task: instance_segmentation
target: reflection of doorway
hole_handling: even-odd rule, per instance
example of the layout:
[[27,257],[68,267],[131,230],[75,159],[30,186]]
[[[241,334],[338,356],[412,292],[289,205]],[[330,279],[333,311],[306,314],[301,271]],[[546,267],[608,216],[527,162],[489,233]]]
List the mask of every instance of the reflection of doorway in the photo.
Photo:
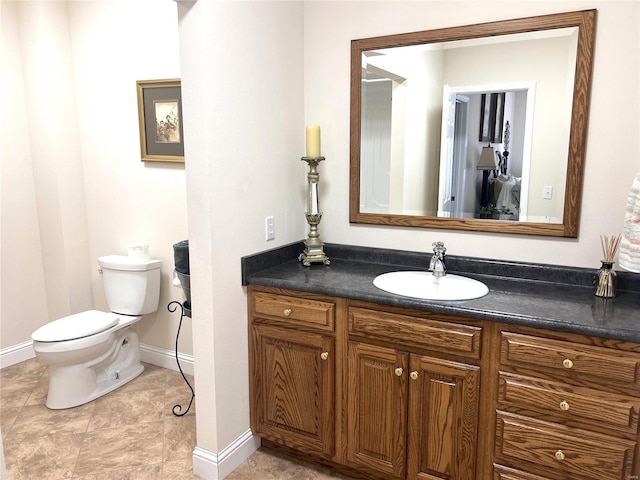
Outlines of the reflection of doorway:
[[361,211],[379,213],[386,212],[394,208],[402,207],[405,148],[406,86],[406,79],[380,69],[369,66],[376,72],[368,72],[362,83],[362,122],[363,128],[361,132],[361,192],[360,205]]
[[467,146],[468,107],[469,97],[462,95],[455,95],[455,107],[454,136],[452,166],[451,183],[452,184],[449,213],[453,217],[462,217],[464,212],[465,169]]
[[[533,125],[533,109],[535,97],[535,82],[516,82],[514,83],[455,87],[445,86],[443,93],[443,104],[440,161],[438,216],[462,218],[473,216],[476,208],[477,171],[476,166],[483,146],[487,147],[487,142],[479,142],[477,134],[479,127],[479,99],[482,93],[506,92],[512,99],[517,98],[517,104],[509,115],[505,115],[505,121],[510,119],[511,133],[510,158],[520,160],[512,173],[521,179],[520,207],[519,214],[520,220],[525,220],[527,215],[531,152]],[[497,151],[503,151],[503,145],[499,143],[491,144]],[[518,138],[513,135],[514,128]]]

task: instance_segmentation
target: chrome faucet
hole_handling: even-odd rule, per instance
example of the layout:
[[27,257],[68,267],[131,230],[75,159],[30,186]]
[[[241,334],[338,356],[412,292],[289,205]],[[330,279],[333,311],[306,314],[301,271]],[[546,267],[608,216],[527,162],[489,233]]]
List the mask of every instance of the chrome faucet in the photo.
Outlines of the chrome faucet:
[[434,253],[431,259],[430,263],[429,270],[432,271],[434,276],[439,277],[445,276],[447,272],[446,271],[445,255],[446,249],[442,241],[437,241],[432,244]]

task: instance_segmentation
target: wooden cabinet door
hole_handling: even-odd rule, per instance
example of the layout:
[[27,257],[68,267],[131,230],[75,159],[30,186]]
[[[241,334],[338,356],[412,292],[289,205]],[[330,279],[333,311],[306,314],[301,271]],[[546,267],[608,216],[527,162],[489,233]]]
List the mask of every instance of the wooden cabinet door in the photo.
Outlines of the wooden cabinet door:
[[352,342],[348,347],[347,430],[347,460],[350,466],[377,474],[382,474],[389,477],[404,478],[405,474],[406,435],[407,421],[407,376],[408,354],[387,348]]
[[479,367],[430,357],[421,357],[411,355],[409,388],[408,475],[408,480],[471,480],[475,479],[479,389]]
[[310,453],[316,453],[328,457],[334,455],[334,404],[335,360],[334,339],[329,336],[264,325],[253,326],[253,342],[252,381],[254,385],[252,398],[253,416],[252,427],[255,433],[288,446]]

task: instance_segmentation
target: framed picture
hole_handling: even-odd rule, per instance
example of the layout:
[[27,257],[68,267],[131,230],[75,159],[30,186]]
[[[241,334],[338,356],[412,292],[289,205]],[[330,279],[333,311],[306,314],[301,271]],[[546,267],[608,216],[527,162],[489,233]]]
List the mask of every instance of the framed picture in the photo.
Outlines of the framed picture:
[[141,155],[141,161],[184,162],[183,123],[182,118],[181,85],[179,79],[171,79],[167,80],[136,81],[137,91],[140,137]]
[[502,143],[503,127],[505,92],[499,93],[481,94],[481,111],[480,124],[479,141],[491,143]]

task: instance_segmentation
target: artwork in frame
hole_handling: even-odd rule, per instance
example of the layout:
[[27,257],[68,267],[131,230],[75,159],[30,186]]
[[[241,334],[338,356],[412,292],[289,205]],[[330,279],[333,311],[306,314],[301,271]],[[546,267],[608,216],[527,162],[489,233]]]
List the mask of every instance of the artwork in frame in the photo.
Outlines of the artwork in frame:
[[501,143],[503,134],[503,125],[505,96],[505,92],[498,93],[482,94],[481,97],[480,123],[479,141],[491,143]]
[[137,90],[139,121],[141,156],[142,161],[180,162],[184,164],[184,143],[180,78],[179,79],[158,80],[136,81]]

